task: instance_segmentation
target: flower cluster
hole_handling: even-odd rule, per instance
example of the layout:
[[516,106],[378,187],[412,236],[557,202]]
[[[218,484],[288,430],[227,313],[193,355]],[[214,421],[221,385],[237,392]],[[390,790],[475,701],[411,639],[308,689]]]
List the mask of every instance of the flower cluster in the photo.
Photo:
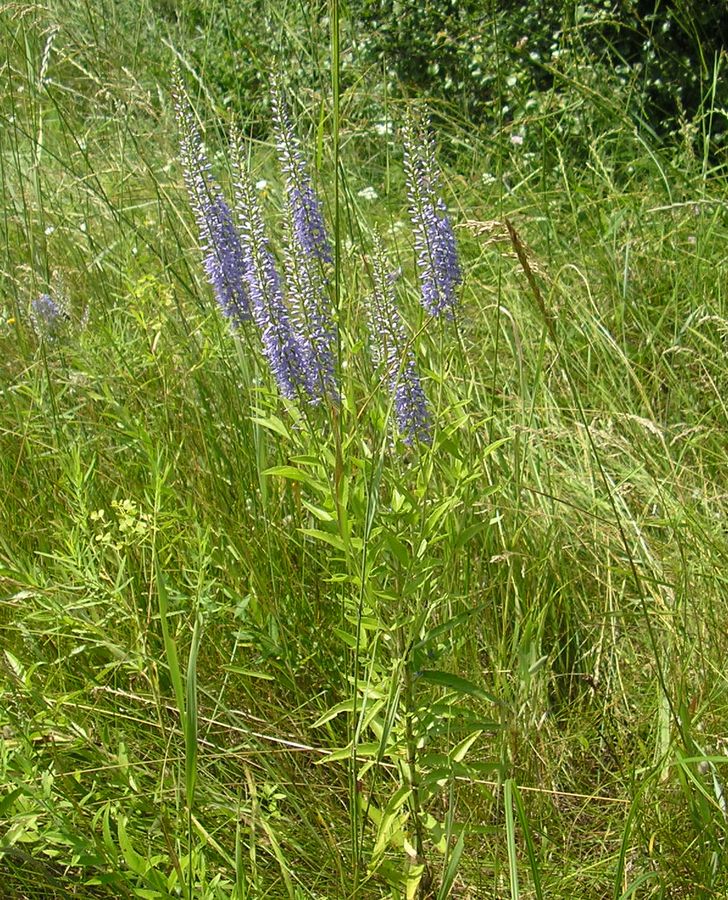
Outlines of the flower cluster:
[[204,255],[204,268],[222,313],[236,326],[251,318],[250,305],[245,286],[245,259],[231,211],[211,170],[207,155],[188,100],[177,76],[174,88],[176,109],[179,132],[180,159],[190,200],[197,222],[200,242]]
[[87,326],[89,315],[89,306],[85,308],[80,318],[73,321],[71,313],[71,306],[62,274],[55,270],[52,274],[48,292],[42,293],[30,302],[30,318],[33,329],[39,338],[54,341],[68,336],[70,332],[83,330]]
[[65,327],[69,319],[69,315],[64,300],[47,293],[43,293],[31,302],[30,316],[35,333],[40,337],[52,339],[56,338]]
[[398,430],[406,444],[411,445],[417,440],[427,443],[431,440],[431,418],[415,362],[414,354],[405,332],[396,304],[394,284],[396,276],[388,272],[386,259],[379,235],[374,237],[373,274],[374,291],[371,297],[369,313],[372,342],[372,353],[375,364],[383,367],[392,399]]
[[252,181],[242,159],[243,154],[240,140],[236,138],[233,142],[233,167],[235,183],[236,210],[241,231],[241,241],[246,261],[246,283],[252,303],[253,318],[260,331],[264,354],[283,395],[293,400],[302,390],[310,395],[310,377],[305,342],[295,331],[284,299],[282,286],[269,245],[259,204]]
[[[205,253],[205,269],[221,310],[237,326],[252,318],[259,332],[263,352],[283,396],[316,404],[326,400],[336,405],[340,399],[336,362],[339,340],[327,270],[334,260],[322,210],[295,130],[284,92],[275,79],[272,86],[273,125],[278,156],[285,183],[285,216],[284,277],[280,276],[265,227],[261,205],[240,136],[234,137],[231,149],[235,202],[231,210],[212,174],[199,131],[178,77],[175,89],[180,135],[180,152],[188,191]],[[452,227],[439,192],[439,176],[431,134],[414,118],[405,127],[405,164],[423,304],[430,315],[454,316],[456,286],[462,281]],[[381,240],[377,234],[373,259],[373,293],[368,308],[375,364],[381,368],[392,399],[393,417],[404,444],[432,441],[432,419],[417,370],[413,349],[397,307],[393,276],[389,274]]]
[[454,235],[445,204],[439,195],[440,176],[435,157],[434,140],[427,125],[410,115],[404,127],[404,165],[407,182],[410,213],[414,233],[420,279],[422,304],[429,315],[453,317],[456,300],[455,289],[462,281]]
[[320,202],[313,188],[291,119],[285,95],[278,83],[274,81],[272,91],[273,120],[279,159],[285,179],[287,203],[287,222],[288,244],[286,254],[286,264],[292,308],[299,332],[305,336],[309,357],[309,369],[315,399],[326,396],[335,401],[339,398],[335,370],[335,352],[338,336],[326,287],[323,264],[332,262],[331,249],[325,226]]
[[320,203],[312,184],[296,133],[293,126],[285,94],[275,78],[271,90],[273,121],[280,164],[286,181],[286,190],[293,232],[295,239],[306,255],[328,263],[332,263],[332,255]]

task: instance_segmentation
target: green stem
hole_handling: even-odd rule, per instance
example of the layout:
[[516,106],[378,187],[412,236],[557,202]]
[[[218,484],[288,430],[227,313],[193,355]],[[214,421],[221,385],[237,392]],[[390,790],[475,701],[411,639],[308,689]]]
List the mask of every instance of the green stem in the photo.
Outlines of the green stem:
[[419,896],[425,896],[429,886],[429,872],[425,855],[425,839],[419,783],[417,744],[413,726],[414,706],[414,692],[410,658],[413,641],[406,647],[402,647],[403,657],[403,687],[405,710],[405,738],[409,779],[409,785],[411,792],[410,805],[414,821],[416,860],[416,864],[425,864],[425,875],[420,884]]

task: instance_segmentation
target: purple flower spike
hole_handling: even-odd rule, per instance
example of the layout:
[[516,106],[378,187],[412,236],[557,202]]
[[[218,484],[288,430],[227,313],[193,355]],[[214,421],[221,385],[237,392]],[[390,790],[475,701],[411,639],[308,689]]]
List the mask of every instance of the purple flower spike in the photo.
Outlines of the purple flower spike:
[[455,288],[463,281],[458,259],[454,234],[444,201],[438,195],[440,184],[440,176],[436,161],[434,140],[427,127],[412,116],[407,119],[403,132],[404,140],[404,164],[408,190],[410,214],[414,232],[423,306],[430,315],[453,317],[456,301]]
[[289,244],[286,256],[286,271],[290,299],[297,332],[300,336],[305,349],[309,395],[314,403],[326,397],[336,404],[340,399],[336,374],[335,355],[337,331],[331,315],[330,307],[319,267],[294,238]]
[[312,396],[306,345],[294,330],[288,310],[285,304],[280,280],[269,245],[258,200],[248,172],[243,164],[241,143],[236,139],[233,143],[233,162],[235,185],[236,209],[241,230],[241,240],[245,261],[246,282],[252,305],[253,318],[260,331],[264,353],[281,392],[285,397],[293,399],[302,391]]
[[272,102],[274,126],[280,163],[285,179],[287,202],[288,247],[286,257],[286,272],[292,309],[297,330],[306,346],[309,392],[314,402],[327,397],[335,403],[339,398],[335,361],[335,350],[338,335],[326,289],[326,280],[321,263],[332,263],[331,249],[325,227],[320,203],[314,191],[293,125],[284,92],[275,80],[272,86]]
[[305,254],[327,263],[332,263],[331,249],[323,218],[320,202],[314,190],[305,161],[300,149],[300,143],[294,130],[285,94],[275,79],[272,86],[272,106],[274,127],[280,163],[286,180],[286,189],[295,238]]
[[388,385],[393,398],[393,406],[398,429],[406,445],[411,445],[416,441],[430,443],[432,424],[425,395],[418,375],[413,351],[407,341],[406,334],[396,304],[394,288],[394,276],[387,273],[387,263],[379,236],[375,235],[373,267],[374,292],[371,299],[370,318],[373,357],[376,365],[381,365],[385,368]]
[[30,316],[35,331],[38,336],[53,339],[59,336],[68,322],[69,318],[68,310],[63,302],[56,299],[48,293],[43,293],[31,302]]
[[222,313],[236,326],[251,318],[250,305],[245,286],[245,260],[239,236],[235,227],[232,213],[212,172],[191,108],[178,77],[174,86],[175,102],[180,138],[180,157],[190,201],[197,221],[200,242],[204,255],[204,268]]

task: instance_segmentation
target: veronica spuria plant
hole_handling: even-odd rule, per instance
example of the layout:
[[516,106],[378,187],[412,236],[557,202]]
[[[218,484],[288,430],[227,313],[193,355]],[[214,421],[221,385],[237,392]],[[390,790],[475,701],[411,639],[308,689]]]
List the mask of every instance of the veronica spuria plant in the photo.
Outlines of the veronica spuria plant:
[[[261,352],[285,405],[250,411],[257,428],[267,432],[279,464],[261,466],[260,479],[271,496],[292,500],[292,515],[280,531],[295,529],[328,574],[332,607],[341,611],[336,634],[349,660],[344,670],[330,674],[339,701],[316,723],[338,742],[325,759],[326,764],[347,766],[354,881],[374,871],[411,896],[423,896],[437,877],[444,889],[462,844],[451,801],[442,802],[442,792],[466,771],[465,756],[485,732],[482,710],[476,715],[462,703],[487,704],[489,700],[476,684],[447,672],[448,633],[473,614],[448,597],[447,585],[460,531],[474,526],[473,475],[448,459],[449,435],[458,424],[444,422],[428,396],[428,382],[417,355],[432,320],[428,317],[419,332],[411,328],[381,239],[375,233],[372,251],[351,255],[364,261],[357,278],[368,286],[359,294],[345,286],[342,302],[349,305],[348,322],[368,322],[368,335],[341,334],[332,301],[332,245],[323,210],[282,86],[276,82],[272,94],[274,141],[284,187],[281,226],[271,228],[250,163],[251,149],[239,135],[231,143],[234,200],[229,207],[210,170],[195,123],[188,113],[179,113],[186,181],[205,255],[205,268],[221,311],[233,321],[242,352]],[[410,128],[406,156],[422,303],[433,316],[453,317],[460,274],[451,226],[441,199],[432,140],[420,148]],[[330,411],[329,418],[311,414],[314,409]],[[432,855],[436,847],[445,857],[439,864]],[[440,814],[432,814],[436,797]]]

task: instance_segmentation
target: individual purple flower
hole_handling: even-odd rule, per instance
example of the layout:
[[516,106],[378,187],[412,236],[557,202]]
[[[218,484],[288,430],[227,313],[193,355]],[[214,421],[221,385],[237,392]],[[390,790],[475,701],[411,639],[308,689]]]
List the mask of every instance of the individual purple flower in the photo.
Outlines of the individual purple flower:
[[200,242],[204,256],[204,268],[222,313],[236,326],[250,318],[250,305],[245,286],[245,261],[242,247],[232,213],[213,174],[187,97],[177,76],[174,87],[175,102],[179,132],[180,157],[191,205],[197,222]]
[[395,276],[387,272],[387,262],[379,235],[374,236],[373,275],[374,289],[370,302],[369,318],[372,341],[372,353],[375,365],[383,366],[389,389],[393,399],[393,407],[398,429],[406,445],[412,445],[416,441],[431,442],[432,423],[426,399],[417,370],[413,351],[408,341],[396,304],[394,284]]
[[287,398],[296,398],[302,392],[314,397],[313,385],[311,381],[307,347],[295,330],[284,300],[281,283],[269,245],[256,193],[249,174],[242,160],[242,150],[239,138],[235,138],[232,147],[236,207],[241,233],[241,241],[245,262],[246,283],[251,302],[253,318],[260,331],[264,353],[281,392]]
[[327,263],[332,263],[332,253],[324,221],[320,202],[313,187],[306,163],[300,148],[300,143],[294,129],[285,95],[277,80],[274,78],[271,92],[274,129],[280,164],[286,180],[287,201],[290,209],[294,235],[296,240],[306,254]]
[[421,302],[430,315],[453,317],[456,300],[456,288],[462,281],[454,234],[445,203],[439,195],[440,175],[436,161],[434,140],[427,126],[412,115],[407,118],[403,131],[404,143],[404,166],[408,189],[409,209],[414,232],[421,289]]

